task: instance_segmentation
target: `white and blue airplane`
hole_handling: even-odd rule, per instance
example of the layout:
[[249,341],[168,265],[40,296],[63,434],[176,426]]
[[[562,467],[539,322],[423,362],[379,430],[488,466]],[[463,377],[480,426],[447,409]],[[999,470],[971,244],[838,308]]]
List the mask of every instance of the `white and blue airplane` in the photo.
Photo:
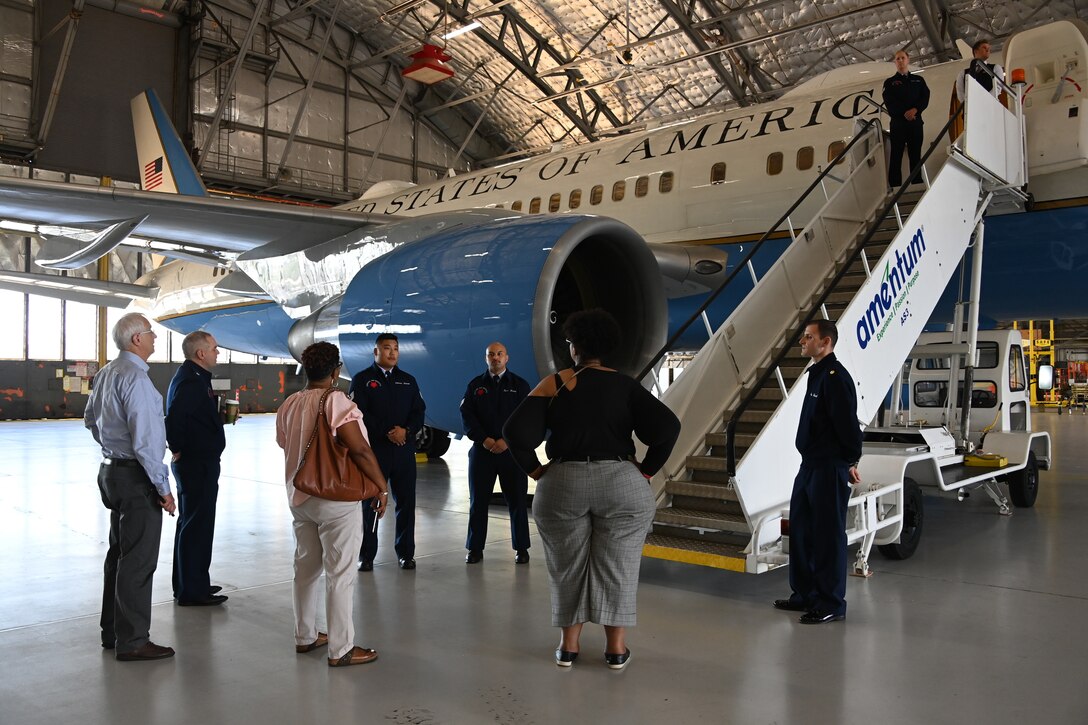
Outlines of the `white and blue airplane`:
[[[403,366],[419,378],[428,406],[428,425],[442,431],[460,429],[457,407],[464,383],[479,367],[480,350],[493,339],[504,340],[520,373],[542,376],[566,362],[560,322],[573,310],[603,306],[619,318],[626,335],[614,365],[632,374],[646,363],[674,330],[746,253],[848,141],[858,120],[877,116],[882,80],[894,71],[889,63],[865,63],[830,71],[799,86],[774,102],[704,116],[421,185],[392,181],[378,183],[357,200],[330,210],[209,197],[153,91],[132,101],[143,191],[91,187],[0,177],[0,221],[97,230],[92,242],[46,237],[36,263],[56,269],[78,268],[121,245],[142,247],[152,239],[158,252],[173,258],[131,285],[87,282],[88,300],[114,294],[179,333],[205,328],[229,349],[276,356],[295,355],[316,339],[337,342],[351,374],[371,363],[374,337],[385,330],[399,334]],[[1088,316],[1078,279],[1088,263],[1088,103],[1088,26],[1078,21],[1060,21],[1015,34],[1003,50],[1006,69],[1023,68],[1032,210],[988,219],[982,309],[992,320]],[[959,60],[921,70],[932,92],[926,143],[934,142],[945,121],[944,102],[967,62]],[[0,286],[41,294],[52,276],[2,272]],[[751,287],[740,277],[710,315],[719,322]],[[789,241],[784,231],[752,260],[766,270]],[[791,221],[799,229],[820,204],[816,198],[798,208]],[[707,338],[698,325],[676,347],[691,350]]]

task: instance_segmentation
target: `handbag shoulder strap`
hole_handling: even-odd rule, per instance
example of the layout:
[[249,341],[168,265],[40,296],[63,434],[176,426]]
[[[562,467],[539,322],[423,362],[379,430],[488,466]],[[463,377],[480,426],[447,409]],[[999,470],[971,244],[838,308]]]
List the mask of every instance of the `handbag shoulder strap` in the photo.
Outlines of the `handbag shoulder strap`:
[[318,428],[321,424],[323,417],[326,417],[325,408],[325,401],[327,397],[334,389],[330,388],[324,391],[319,400],[318,413],[315,419],[315,424],[308,442],[300,457],[298,465],[292,479],[298,474],[305,462],[306,456],[317,436]]

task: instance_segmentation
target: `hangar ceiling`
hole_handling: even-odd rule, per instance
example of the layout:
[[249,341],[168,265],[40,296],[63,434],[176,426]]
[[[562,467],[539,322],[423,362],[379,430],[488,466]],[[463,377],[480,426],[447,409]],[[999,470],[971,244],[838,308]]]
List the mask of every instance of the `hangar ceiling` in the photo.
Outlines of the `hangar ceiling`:
[[[441,113],[457,113],[464,122],[450,140],[474,152],[465,154],[479,167],[514,156],[548,150],[558,143],[585,143],[655,119],[678,117],[769,100],[820,73],[854,62],[887,59],[900,47],[909,48],[913,61],[921,66],[961,57],[955,41],[990,38],[998,49],[1014,31],[1059,19],[1088,16],[1086,6],[1073,0],[755,0],[410,0],[394,3],[371,0],[294,0],[270,5],[271,23],[309,22],[314,46],[319,46],[330,22],[352,30],[361,42],[352,63],[357,67],[384,68],[385,78],[405,67],[424,41],[444,46],[456,75],[433,86],[410,85],[408,105],[433,119]],[[183,11],[187,2],[173,0],[172,10]],[[201,0],[199,5],[214,10],[216,0]],[[471,29],[446,39],[442,37],[471,25]],[[249,4],[264,8],[265,0]]]

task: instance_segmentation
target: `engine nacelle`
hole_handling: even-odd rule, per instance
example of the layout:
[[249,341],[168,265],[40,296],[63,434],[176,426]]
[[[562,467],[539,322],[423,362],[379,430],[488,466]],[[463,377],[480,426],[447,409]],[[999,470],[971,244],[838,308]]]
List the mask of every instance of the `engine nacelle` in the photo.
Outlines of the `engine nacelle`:
[[399,247],[360,269],[342,296],[293,326],[288,344],[296,357],[311,342],[324,339],[338,344],[348,373],[354,374],[372,363],[376,335],[391,331],[399,336],[400,366],[417,378],[427,405],[428,425],[458,432],[462,427],[457,411],[468,380],[484,370],[486,346],[496,340],[504,343],[510,355],[510,369],[532,382],[570,364],[569,351],[562,332],[562,322],[574,311],[598,307],[608,310],[619,321],[623,334],[620,348],[604,362],[628,374],[636,374],[666,341],[667,311],[661,275],[653,253],[639,235],[621,222],[599,216],[514,216],[467,228],[455,228]]

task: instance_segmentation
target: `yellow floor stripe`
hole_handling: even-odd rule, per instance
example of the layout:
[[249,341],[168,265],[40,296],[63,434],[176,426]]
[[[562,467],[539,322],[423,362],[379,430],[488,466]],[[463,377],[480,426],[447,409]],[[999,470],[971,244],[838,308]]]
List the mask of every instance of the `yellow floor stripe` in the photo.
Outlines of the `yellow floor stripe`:
[[643,549],[643,556],[647,557],[680,562],[745,573],[745,559],[658,546],[646,544]]

